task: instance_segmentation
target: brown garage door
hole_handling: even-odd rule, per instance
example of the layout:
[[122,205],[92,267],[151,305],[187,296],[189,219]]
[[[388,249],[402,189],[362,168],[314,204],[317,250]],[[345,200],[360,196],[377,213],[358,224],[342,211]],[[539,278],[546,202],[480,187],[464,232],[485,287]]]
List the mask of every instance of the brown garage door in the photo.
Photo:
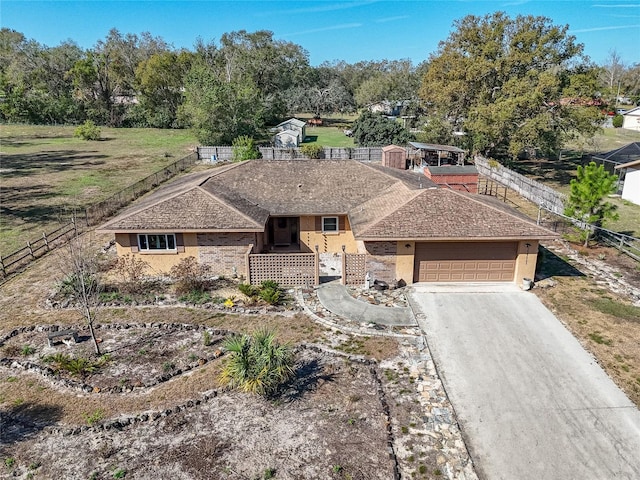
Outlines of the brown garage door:
[[498,242],[458,243],[454,242],[430,243],[416,243],[414,271],[414,282],[467,282],[490,281],[513,281],[515,268],[517,249],[517,244],[513,242]]

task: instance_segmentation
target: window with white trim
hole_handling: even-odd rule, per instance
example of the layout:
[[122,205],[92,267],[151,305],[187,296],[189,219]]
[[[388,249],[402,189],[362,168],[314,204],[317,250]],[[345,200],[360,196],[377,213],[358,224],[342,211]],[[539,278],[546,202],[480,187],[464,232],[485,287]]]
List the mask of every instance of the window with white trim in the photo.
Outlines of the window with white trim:
[[138,242],[140,251],[176,251],[176,242],[174,234],[138,234]]
[[339,230],[339,224],[338,217],[322,217],[322,232],[331,233],[337,233]]

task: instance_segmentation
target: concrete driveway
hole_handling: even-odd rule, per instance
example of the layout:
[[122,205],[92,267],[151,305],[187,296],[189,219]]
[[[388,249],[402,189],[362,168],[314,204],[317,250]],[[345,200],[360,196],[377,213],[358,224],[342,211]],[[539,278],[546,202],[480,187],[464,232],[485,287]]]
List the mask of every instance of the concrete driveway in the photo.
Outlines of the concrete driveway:
[[542,304],[534,294],[520,291],[513,285],[472,285],[466,286],[417,284],[409,296],[459,420],[479,476],[490,480],[563,479],[640,479],[640,412],[566,329]]

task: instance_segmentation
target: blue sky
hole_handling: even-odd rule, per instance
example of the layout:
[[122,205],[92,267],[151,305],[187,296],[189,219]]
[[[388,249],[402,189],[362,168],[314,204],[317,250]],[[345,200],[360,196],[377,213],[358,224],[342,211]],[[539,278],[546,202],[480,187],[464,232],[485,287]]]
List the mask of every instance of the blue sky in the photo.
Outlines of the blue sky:
[[544,15],[552,19],[553,23],[570,26],[570,31],[585,47],[585,52],[597,63],[603,63],[614,48],[627,64],[640,63],[640,0],[532,0],[478,1],[470,0],[356,1],[342,2],[327,0],[303,1],[202,1],[179,0],[155,1],[58,1],[0,0],[0,25],[23,33],[27,37],[49,46],[55,46],[68,38],[89,49],[113,27],[124,33],[140,33],[146,31],[163,38],[175,47],[193,48],[196,38],[218,41],[222,33],[243,29],[249,31],[264,29],[273,31],[275,38],[299,44],[309,52],[311,64],[316,65],[326,60],[344,60],[351,63],[361,60],[372,60],[409,58],[417,63],[426,59],[448,35],[454,21],[468,14],[482,15],[500,10],[512,16],[520,14]]

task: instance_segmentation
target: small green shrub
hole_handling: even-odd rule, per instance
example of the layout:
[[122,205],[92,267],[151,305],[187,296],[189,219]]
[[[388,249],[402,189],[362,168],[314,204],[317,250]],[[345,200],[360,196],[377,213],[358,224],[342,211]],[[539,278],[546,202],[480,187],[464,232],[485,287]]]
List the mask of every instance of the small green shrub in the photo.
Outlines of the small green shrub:
[[104,418],[105,414],[104,410],[99,408],[90,413],[85,413],[84,416],[85,420],[89,426],[93,425],[99,422]]
[[210,346],[212,342],[212,337],[210,332],[206,330],[203,333],[203,342],[204,346]]
[[107,354],[102,356],[96,361],[81,357],[74,357],[61,353],[57,353],[43,358],[43,362],[53,364],[53,368],[58,371],[62,370],[68,372],[74,376],[85,376],[96,371],[98,369],[106,364],[110,360],[110,356]]
[[613,345],[613,341],[604,337],[597,331],[593,332],[588,334],[588,335],[591,340],[598,344],[603,344],[609,346]]
[[213,300],[212,296],[207,292],[198,291],[196,290],[180,296],[177,300],[184,302],[198,305],[212,302]]
[[113,478],[118,479],[125,478],[126,476],[126,470],[121,468],[117,468],[113,473]]
[[81,125],[76,128],[74,132],[74,136],[88,141],[91,140],[95,141],[100,140],[101,136],[101,131],[99,127],[95,125],[94,121],[88,120]]
[[241,293],[253,300],[257,299],[259,295],[259,290],[256,286],[249,284],[243,283],[238,285],[238,289],[239,289]]
[[171,362],[164,362],[163,365],[163,371],[165,372],[169,372],[175,369],[175,364]]
[[613,127],[616,128],[620,128],[623,126],[624,118],[622,115],[618,114],[616,115],[615,115],[612,121]]
[[262,288],[259,295],[261,299],[270,305],[275,305],[279,304],[282,299],[283,295],[282,291],[278,289],[268,288]]
[[260,153],[252,138],[246,135],[236,137],[232,142],[232,158],[233,162],[239,162],[252,159],[257,159],[261,157]]
[[21,354],[24,356],[28,356],[34,354],[36,351],[37,350],[33,347],[29,345],[25,345],[21,350]]
[[263,474],[263,480],[270,480],[274,478],[275,478],[275,476],[276,470],[272,468],[266,468]]
[[271,331],[264,329],[255,332],[251,335],[237,335],[225,340],[224,347],[229,354],[218,379],[222,385],[232,388],[237,388],[245,392],[258,394],[264,396],[270,396],[276,393],[282,384],[289,380],[294,374],[294,357],[293,352],[289,346],[279,344],[275,339],[275,334]]
[[307,144],[303,144],[300,148],[300,152],[305,156],[311,159],[318,159],[323,157],[324,149],[322,145],[315,143],[309,143]]
[[9,468],[13,467],[15,464],[15,459],[12,457],[6,457],[4,460],[5,466]]

